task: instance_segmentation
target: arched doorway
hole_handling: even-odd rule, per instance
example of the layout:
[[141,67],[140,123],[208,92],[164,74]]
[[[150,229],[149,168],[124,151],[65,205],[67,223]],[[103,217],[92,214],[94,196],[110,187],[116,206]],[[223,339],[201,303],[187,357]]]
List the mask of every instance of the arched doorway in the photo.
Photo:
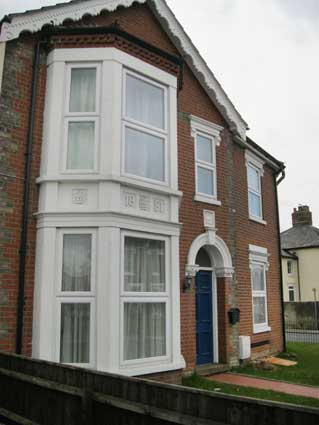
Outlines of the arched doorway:
[[229,353],[231,329],[227,319],[227,312],[230,307],[229,303],[231,287],[231,278],[233,274],[232,259],[228,248],[226,244],[216,233],[215,229],[207,229],[207,232],[200,235],[193,241],[190,247],[188,255],[188,261],[186,267],[186,277],[191,275],[195,278],[196,318],[196,355],[194,359],[197,365],[201,365],[222,362],[227,364]]
[[202,247],[198,252],[196,259],[196,264],[198,268],[195,278],[196,315],[196,364],[201,365],[211,363],[218,363],[218,325],[216,276],[211,259],[205,247]]

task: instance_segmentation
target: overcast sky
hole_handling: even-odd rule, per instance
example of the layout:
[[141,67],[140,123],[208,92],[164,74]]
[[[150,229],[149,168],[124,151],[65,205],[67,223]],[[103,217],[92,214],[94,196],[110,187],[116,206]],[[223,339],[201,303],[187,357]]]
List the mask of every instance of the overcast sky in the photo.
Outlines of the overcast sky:
[[[287,178],[280,186],[280,207],[282,231],[290,226],[291,222],[290,215],[293,208],[299,204],[309,204],[313,212],[315,226],[319,226],[319,75],[319,0],[200,0],[195,3],[189,0],[168,0],[169,4],[233,102],[250,127],[249,136],[279,159],[285,162],[287,167]],[[0,15],[57,3],[57,0],[0,0]]]

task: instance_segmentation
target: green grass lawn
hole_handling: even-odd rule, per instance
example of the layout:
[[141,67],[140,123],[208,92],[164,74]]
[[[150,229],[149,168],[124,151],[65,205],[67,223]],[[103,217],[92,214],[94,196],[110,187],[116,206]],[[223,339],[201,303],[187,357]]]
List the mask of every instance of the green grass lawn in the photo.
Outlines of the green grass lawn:
[[[319,386],[319,344],[287,343],[287,351],[297,354],[297,365],[288,367],[278,366],[272,371],[265,371],[257,370],[251,364],[232,370],[235,372],[260,377],[285,381],[294,383]],[[281,357],[285,357],[284,353]]]
[[248,397],[266,400],[305,406],[319,408],[319,399],[316,399],[290,395],[269,390],[264,390],[227,384],[212,381],[194,374],[193,376],[183,379],[183,385],[190,387],[207,390],[215,392],[246,397]]

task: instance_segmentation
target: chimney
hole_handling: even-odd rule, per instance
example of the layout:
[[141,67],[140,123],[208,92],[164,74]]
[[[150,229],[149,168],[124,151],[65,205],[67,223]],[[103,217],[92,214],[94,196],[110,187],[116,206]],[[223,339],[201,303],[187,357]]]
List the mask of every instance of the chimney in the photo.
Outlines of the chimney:
[[295,207],[292,216],[292,222],[293,226],[300,225],[312,225],[312,213],[307,205],[298,205],[298,211]]

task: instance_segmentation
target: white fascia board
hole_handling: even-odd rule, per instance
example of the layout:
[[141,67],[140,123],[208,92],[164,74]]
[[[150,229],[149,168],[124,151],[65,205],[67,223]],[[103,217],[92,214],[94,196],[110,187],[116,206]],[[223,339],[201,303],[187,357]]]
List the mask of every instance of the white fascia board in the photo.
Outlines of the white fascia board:
[[3,22],[0,37],[0,41],[9,41],[19,37],[22,31],[27,31],[33,33],[41,30],[43,26],[49,24],[57,26],[62,24],[65,20],[70,19],[74,21],[82,19],[84,15],[88,14],[94,16],[100,14],[103,10],[110,12],[116,10],[119,6],[126,7],[130,7],[134,2],[145,3],[147,0],[86,0],[88,1],[76,2],[71,2],[51,7],[47,7],[43,9],[39,9],[25,13],[17,14],[12,16],[11,22]]
[[55,62],[61,62],[65,63],[72,62],[90,62],[115,61],[135,71],[153,78],[163,84],[173,87],[177,89],[178,83],[176,77],[156,67],[130,55],[114,47],[110,47],[106,48],[83,48],[61,49],[55,49],[50,52],[47,59],[47,66],[49,66]]
[[[234,106],[193,43],[164,0],[149,0],[150,6],[165,30],[172,42],[181,54],[199,82],[228,124],[233,132],[239,135],[244,141],[246,138],[246,131],[248,126]],[[66,19],[79,20],[85,15],[89,14],[93,16],[98,15],[102,10],[113,11],[119,6],[126,7],[130,7],[134,2],[134,0],[88,0],[87,1],[71,3],[41,10],[37,10],[23,14],[13,15],[11,22],[3,22],[0,37],[0,41],[8,41],[19,37],[22,31],[35,32],[39,31],[47,24],[61,25]],[[135,0],[141,4],[146,3],[146,0]]]

